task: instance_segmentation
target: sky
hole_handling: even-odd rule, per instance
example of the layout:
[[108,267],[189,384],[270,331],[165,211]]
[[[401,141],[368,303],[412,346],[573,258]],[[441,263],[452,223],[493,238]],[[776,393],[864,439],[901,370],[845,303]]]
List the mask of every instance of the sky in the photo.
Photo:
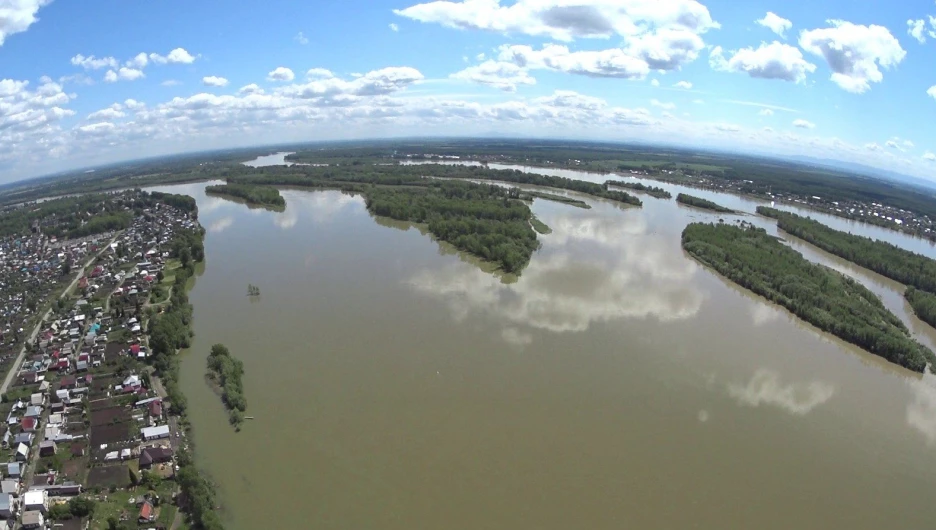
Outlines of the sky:
[[936,181],[936,2],[932,0],[443,0],[261,0],[0,0],[0,183],[101,164],[180,152],[292,142],[413,136],[519,136],[653,143],[783,156],[798,155],[860,163]]

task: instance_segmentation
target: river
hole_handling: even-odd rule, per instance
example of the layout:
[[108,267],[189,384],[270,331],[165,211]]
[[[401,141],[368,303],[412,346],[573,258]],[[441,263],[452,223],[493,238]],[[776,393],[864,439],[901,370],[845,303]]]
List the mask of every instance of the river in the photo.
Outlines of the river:
[[[182,387],[188,398],[198,462],[219,485],[226,521],[236,530],[262,527],[414,529],[797,528],[904,529],[931,528],[936,518],[936,384],[822,333],[700,267],[680,250],[679,235],[687,222],[717,220],[720,216],[645,196],[642,209],[584,197],[594,208],[587,210],[542,200],[533,202],[534,213],[552,229],[519,279],[500,278],[406,224],[370,217],[361,198],[334,191],[283,190],[288,207],[282,213],[256,209],[204,194],[204,183],[159,188],[195,196],[206,235],[206,267],[190,295],[195,311],[195,341],[183,358]],[[202,378],[210,345],[223,341],[244,362],[249,421],[235,434],[218,398]],[[896,284],[793,239],[787,242],[809,257],[855,276],[881,296],[925,343],[935,344],[933,331],[910,315]],[[684,190],[750,213],[758,203],[728,195]],[[935,254],[930,244],[891,232],[885,236],[913,250]],[[722,216],[728,223],[742,218],[776,232],[775,222],[754,215]],[[878,237],[879,228],[832,219],[837,226]],[[246,296],[248,282],[261,288],[259,299]],[[603,176],[564,172],[570,177],[602,180]]]

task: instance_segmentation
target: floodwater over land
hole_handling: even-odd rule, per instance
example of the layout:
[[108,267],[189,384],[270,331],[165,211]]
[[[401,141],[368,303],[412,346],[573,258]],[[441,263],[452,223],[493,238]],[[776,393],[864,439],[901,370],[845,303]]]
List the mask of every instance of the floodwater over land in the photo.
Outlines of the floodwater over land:
[[[370,217],[361,198],[334,191],[283,190],[288,207],[282,213],[255,209],[204,194],[204,183],[160,188],[195,196],[206,235],[206,267],[192,291],[196,338],[183,360],[182,386],[188,397],[198,461],[218,484],[231,528],[540,529],[699,528],[703,529],[932,528],[936,517],[936,384],[823,334],[695,264],[680,248],[680,233],[688,222],[744,219],[776,232],[774,222],[753,215],[720,216],[642,195],[643,209],[583,197],[592,210],[537,199],[533,212],[552,229],[518,280],[500,278],[406,224]],[[223,341],[244,364],[249,421],[235,434],[219,401],[202,379],[209,347]],[[910,315],[896,284],[793,239],[789,242],[809,258],[853,275],[878,294],[931,347],[936,335]],[[685,191],[751,214],[758,203],[730,196],[654,183],[674,192]],[[878,237],[881,229],[812,214],[831,225]],[[936,255],[930,244],[889,232],[886,237],[916,251]],[[567,176],[603,181],[605,176],[563,172]],[[247,297],[247,284],[258,285],[261,297]]]

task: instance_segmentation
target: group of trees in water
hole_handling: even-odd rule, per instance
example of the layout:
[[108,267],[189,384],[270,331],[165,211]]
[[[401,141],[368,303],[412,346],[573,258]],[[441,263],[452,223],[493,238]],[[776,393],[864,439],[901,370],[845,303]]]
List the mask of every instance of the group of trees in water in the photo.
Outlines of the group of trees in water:
[[905,297],[919,318],[930,325],[936,327],[936,265],[936,260],[904,249],[886,242],[835,230],[810,218],[764,206],[759,206],[757,213],[777,220],[780,229],[819,248],[912,288],[905,291]]
[[224,184],[222,185],[206,186],[205,192],[211,194],[218,194],[231,196],[243,199],[250,205],[267,206],[279,207],[280,208],[285,207],[286,203],[284,199],[276,188],[268,186],[245,184]]
[[228,348],[222,344],[216,344],[212,346],[207,362],[208,376],[220,387],[222,394],[222,399],[229,413],[229,422],[239,430],[244,420],[243,414],[246,410],[247,405],[244,393],[242,380],[244,372],[243,363],[232,356]]
[[606,182],[606,186],[612,186],[625,188],[645,193],[653,197],[660,199],[671,199],[672,195],[667,191],[662,188],[653,186],[648,186],[638,182],[631,182],[610,180]]
[[682,245],[688,253],[735,283],[786,308],[799,317],[819,328],[897,364],[918,372],[924,371],[926,364],[936,362],[933,352],[914,340],[901,320],[886,308],[878,297],[858,282],[829,268],[811,263],[762,229],[750,226],[692,223],[682,233]]
[[375,214],[401,220],[427,224],[429,231],[441,240],[448,242],[458,248],[500,265],[504,271],[515,273],[520,271],[528,262],[532,254],[539,246],[535,233],[530,224],[532,213],[525,203],[510,198],[506,189],[497,186],[451,181],[432,181],[428,187],[419,189],[372,188],[365,193],[367,209]]
[[679,193],[676,198],[677,202],[694,207],[714,211],[720,213],[734,213],[734,211],[709,200],[694,196],[682,193]]

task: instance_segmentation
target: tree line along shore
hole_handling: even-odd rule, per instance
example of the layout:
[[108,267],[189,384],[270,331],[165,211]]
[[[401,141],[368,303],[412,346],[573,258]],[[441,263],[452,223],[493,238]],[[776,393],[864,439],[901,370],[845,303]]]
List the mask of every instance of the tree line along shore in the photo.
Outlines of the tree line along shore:
[[821,249],[907,286],[904,296],[918,318],[936,328],[936,260],[901,248],[889,243],[836,230],[810,218],[772,208],[762,206],[757,208],[757,213],[777,220],[780,229]]

